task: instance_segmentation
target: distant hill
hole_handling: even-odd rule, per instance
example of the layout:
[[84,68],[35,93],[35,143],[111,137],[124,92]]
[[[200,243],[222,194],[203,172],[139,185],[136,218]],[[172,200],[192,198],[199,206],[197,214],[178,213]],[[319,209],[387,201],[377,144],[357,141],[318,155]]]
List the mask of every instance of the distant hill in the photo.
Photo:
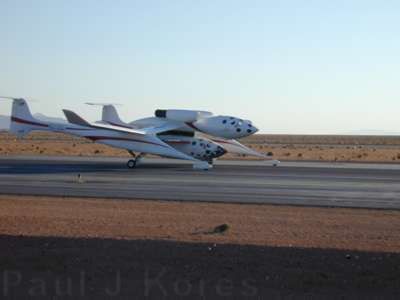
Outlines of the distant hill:
[[[64,123],[64,124],[68,123],[65,119],[59,118],[49,117],[45,115],[39,113],[35,113],[37,114],[34,114],[34,117],[45,122],[51,122],[60,123]],[[10,116],[0,115],[0,130],[8,130],[10,125]]]
[[367,129],[363,129],[361,130],[357,130],[343,133],[343,134],[348,135],[359,135],[378,136],[395,136],[400,135],[400,132],[398,131],[387,131],[383,130]]

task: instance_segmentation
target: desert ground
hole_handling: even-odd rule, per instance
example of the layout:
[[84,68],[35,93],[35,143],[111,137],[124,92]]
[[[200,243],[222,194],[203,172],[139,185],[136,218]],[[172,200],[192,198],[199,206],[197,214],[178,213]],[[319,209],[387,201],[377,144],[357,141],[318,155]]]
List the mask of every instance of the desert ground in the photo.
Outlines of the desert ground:
[[[192,299],[245,298],[263,299],[268,298],[355,298],[373,299],[398,297],[400,292],[400,211],[395,211],[258,205],[194,203],[151,201],[128,201],[95,199],[0,196],[0,236],[3,297],[16,298],[31,296],[53,299],[57,297],[107,299],[113,296],[126,299],[130,297],[156,299],[164,298],[173,299],[188,297]],[[227,225],[224,231],[218,230],[223,224]]]
[[[34,297],[50,299],[108,299],[112,298],[134,299],[239,299],[246,298],[261,299],[304,298],[351,299],[399,299],[400,292],[400,211],[388,210],[278,206],[270,205],[228,204],[165,201],[15,196],[1,195],[0,203],[0,297],[7,299],[24,299]],[[314,136],[256,135],[242,140],[245,145],[281,160],[306,160],[400,163],[400,138],[371,136]],[[0,136],[0,155],[23,155],[128,156],[126,152],[61,134],[34,133],[21,140],[3,132]],[[227,159],[239,157],[228,155]]]
[[[240,140],[246,145],[257,151],[267,154],[279,160],[312,161],[366,162],[386,162],[395,163],[400,162],[400,137],[392,136],[344,136],[328,135],[324,136],[314,135],[265,135],[259,134]],[[39,132],[32,133],[22,139],[18,139],[14,136],[2,131],[0,135],[0,155],[34,155],[38,154],[49,155],[98,156],[129,156],[126,151],[94,143],[85,139],[72,137],[64,134]],[[251,157],[246,157],[229,154],[222,159],[256,159]]]
[[[72,238],[154,239],[187,242],[238,244],[279,247],[329,248],[333,249],[400,253],[400,211],[359,209],[306,207],[276,206],[272,205],[209,203],[139,200],[123,200],[18,196],[0,196],[0,233],[8,235],[37,236],[58,236]],[[228,224],[227,230],[219,234],[213,230],[221,224]]]

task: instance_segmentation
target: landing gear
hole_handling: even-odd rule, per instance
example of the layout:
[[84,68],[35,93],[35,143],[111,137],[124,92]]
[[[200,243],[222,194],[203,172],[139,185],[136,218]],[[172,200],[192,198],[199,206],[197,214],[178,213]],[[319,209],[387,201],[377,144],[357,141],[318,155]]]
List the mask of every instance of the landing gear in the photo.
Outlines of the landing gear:
[[132,151],[128,151],[134,158],[128,161],[127,163],[127,167],[130,169],[134,169],[139,164],[141,160],[144,155],[145,154],[139,153],[141,154],[137,155],[133,152]]
[[127,162],[127,167],[130,169],[132,169],[136,167],[136,159],[132,159]]
[[280,161],[278,160],[273,160],[272,162],[273,164],[272,165],[273,167],[277,167],[280,163]]
[[211,165],[206,161],[198,161],[193,163],[193,169],[196,170],[209,170],[213,168],[213,165]]

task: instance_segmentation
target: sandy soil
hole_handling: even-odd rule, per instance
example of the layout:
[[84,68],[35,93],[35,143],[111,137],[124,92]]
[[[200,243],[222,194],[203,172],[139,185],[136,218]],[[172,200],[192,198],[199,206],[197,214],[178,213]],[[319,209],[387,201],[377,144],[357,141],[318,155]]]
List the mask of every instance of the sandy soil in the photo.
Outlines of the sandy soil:
[[[308,136],[300,135],[255,135],[242,140],[243,143],[256,150],[263,153],[273,155],[274,158],[282,160],[312,160],[333,161],[400,162],[400,137],[360,136],[324,136],[312,135]],[[4,132],[0,134],[0,155],[11,155],[15,154],[30,155],[28,154],[36,155],[41,154],[45,155],[104,156],[121,156],[125,157],[129,156],[126,151],[113,148],[91,142],[87,140],[73,137],[61,134],[36,132],[29,134],[26,138],[18,140],[13,136]],[[229,159],[255,159],[251,157],[240,157],[228,154],[222,158]]]
[[[120,299],[240,299],[244,298],[261,299],[311,299],[315,298],[334,299],[399,299],[400,292],[400,212],[356,209],[286,207],[282,206],[187,203],[142,201],[123,201],[84,199],[60,199],[37,197],[15,197],[1,196],[0,204],[0,292],[3,299],[25,299],[36,296],[42,299],[109,299],[113,297]],[[230,225],[226,233],[211,233],[214,227],[222,223]]]
[[[258,205],[199,203],[185,203],[181,202],[108,200],[94,199],[0,196],[0,234],[32,236],[53,236],[87,238],[148,239],[157,239],[190,242],[245,244],[268,246],[331,248],[387,252],[400,252],[400,211],[328,208],[300,207]],[[212,234],[214,227],[227,223],[230,229],[224,234]]]

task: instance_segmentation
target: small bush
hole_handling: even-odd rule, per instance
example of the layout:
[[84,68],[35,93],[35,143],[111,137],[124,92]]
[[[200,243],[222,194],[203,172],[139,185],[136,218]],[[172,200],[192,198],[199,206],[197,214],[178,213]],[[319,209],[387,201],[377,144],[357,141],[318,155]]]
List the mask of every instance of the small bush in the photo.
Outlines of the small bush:
[[229,225],[227,224],[221,224],[223,225],[216,226],[212,232],[215,233],[223,233],[229,230]]

